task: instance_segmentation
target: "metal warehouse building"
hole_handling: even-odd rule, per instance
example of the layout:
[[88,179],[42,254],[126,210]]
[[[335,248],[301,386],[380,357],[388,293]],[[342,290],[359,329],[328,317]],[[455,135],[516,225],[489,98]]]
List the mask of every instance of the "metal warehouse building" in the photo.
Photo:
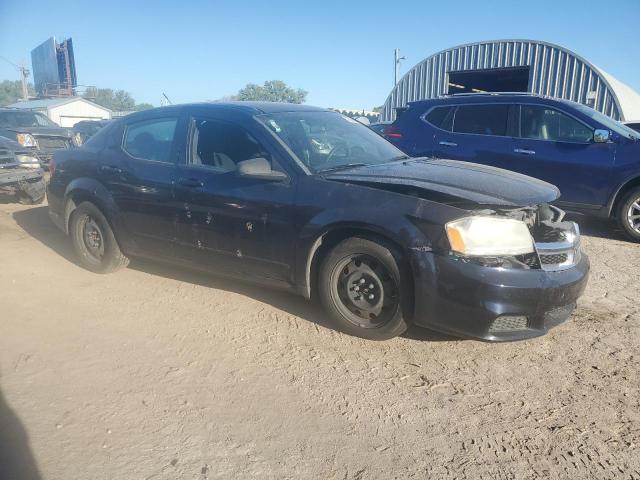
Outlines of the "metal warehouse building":
[[396,108],[406,106],[408,102],[437,97],[448,94],[478,92],[526,92],[572,100],[589,106],[618,120],[640,120],[640,94],[631,88],[568,49],[545,42],[526,40],[498,40],[466,44],[439,52],[423,60],[406,73],[390,93],[384,105],[382,120],[394,120]]

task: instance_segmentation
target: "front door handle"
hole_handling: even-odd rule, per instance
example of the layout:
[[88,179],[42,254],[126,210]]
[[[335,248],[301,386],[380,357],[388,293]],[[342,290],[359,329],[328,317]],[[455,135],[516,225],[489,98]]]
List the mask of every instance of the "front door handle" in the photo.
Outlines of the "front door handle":
[[199,188],[204,186],[204,184],[201,180],[194,178],[184,178],[178,180],[178,184],[185,187],[192,188]]
[[440,140],[439,145],[443,146],[452,147],[457,147],[457,143],[446,141],[441,141]]
[[515,153],[527,155],[534,155],[535,153],[535,151],[534,150],[518,148],[515,148],[514,151]]
[[120,174],[124,173],[124,170],[116,166],[110,165],[104,165],[100,167],[100,171],[104,173],[113,174]]

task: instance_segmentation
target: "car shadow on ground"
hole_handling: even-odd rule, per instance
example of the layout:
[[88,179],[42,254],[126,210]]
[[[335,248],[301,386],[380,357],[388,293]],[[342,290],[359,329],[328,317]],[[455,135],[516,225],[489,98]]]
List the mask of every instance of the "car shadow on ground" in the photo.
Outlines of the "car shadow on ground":
[[587,236],[620,241],[634,243],[629,237],[627,237],[622,229],[614,219],[609,219],[585,216],[578,214],[568,213],[566,218],[579,224],[581,234]]
[[[204,287],[232,292],[249,297],[316,324],[324,328],[333,329],[321,307],[314,301],[309,301],[300,296],[284,291],[200,272],[164,263],[156,262],[136,258],[131,261],[129,268],[150,274],[176,280],[199,285]],[[52,250],[72,263],[78,265],[74,252],[67,237],[53,225],[48,215],[48,208],[43,206],[24,209],[13,213],[13,217],[17,224],[28,234]],[[412,327],[402,336],[413,340],[424,341],[452,341],[460,339],[422,328]]]
[[30,447],[28,436],[26,431],[20,420],[6,402],[0,390],[0,479],[39,480],[41,477]]

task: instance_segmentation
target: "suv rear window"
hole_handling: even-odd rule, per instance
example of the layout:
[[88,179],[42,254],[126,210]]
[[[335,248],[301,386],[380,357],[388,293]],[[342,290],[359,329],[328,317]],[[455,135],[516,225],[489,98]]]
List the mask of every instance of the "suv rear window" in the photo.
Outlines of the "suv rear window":
[[500,136],[505,136],[507,132],[507,128],[509,105],[505,104],[486,105],[469,105],[459,106],[455,114],[453,131],[459,133]]
[[424,118],[428,123],[436,127],[447,131],[451,131],[453,120],[453,115],[454,107],[435,107],[426,114]]

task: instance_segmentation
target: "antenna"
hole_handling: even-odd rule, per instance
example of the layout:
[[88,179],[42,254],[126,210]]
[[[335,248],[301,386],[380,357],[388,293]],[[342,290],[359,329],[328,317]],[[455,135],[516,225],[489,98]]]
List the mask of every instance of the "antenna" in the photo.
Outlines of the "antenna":
[[4,60],[19,70],[21,75],[22,91],[22,96],[24,101],[28,101],[28,96],[27,79],[30,74],[30,70],[25,67],[24,64],[18,65],[12,62],[6,58],[0,55],[0,57]]
[[161,100],[161,106],[169,105],[173,105],[171,101],[165,93],[163,91],[162,96],[163,97]]

